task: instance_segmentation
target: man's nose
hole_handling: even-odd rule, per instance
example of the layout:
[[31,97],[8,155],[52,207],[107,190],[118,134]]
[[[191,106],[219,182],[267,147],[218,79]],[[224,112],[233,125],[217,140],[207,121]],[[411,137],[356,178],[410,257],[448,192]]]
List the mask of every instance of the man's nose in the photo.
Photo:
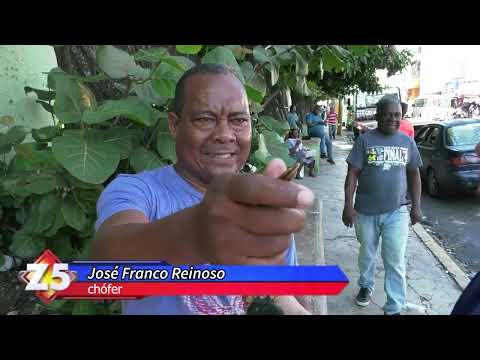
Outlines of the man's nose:
[[221,119],[221,120],[217,122],[214,132],[214,138],[216,141],[223,142],[231,142],[235,141],[236,137],[235,133],[231,126],[230,122],[226,119]]

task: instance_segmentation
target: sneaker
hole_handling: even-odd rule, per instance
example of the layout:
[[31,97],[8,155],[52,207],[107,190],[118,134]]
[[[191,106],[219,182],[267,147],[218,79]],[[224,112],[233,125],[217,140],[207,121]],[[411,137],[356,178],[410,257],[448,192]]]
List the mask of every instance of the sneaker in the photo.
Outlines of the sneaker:
[[327,155],[325,154],[321,154],[320,158],[323,158],[321,159],[326,158],[327,158]]
[[361,288],[356,298],[355,299],[356,304],[359,306],[365,307],[369,305],[371,297],[371,293],[369,289],[367,288]]
[[335,163],[333,159],[332,159],[328,159],[327,162],[331,163],[333,166]]

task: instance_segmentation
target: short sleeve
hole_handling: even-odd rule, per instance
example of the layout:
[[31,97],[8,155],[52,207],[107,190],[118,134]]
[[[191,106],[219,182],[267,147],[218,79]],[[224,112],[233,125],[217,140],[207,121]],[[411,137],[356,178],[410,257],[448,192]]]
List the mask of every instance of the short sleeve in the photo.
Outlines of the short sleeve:
[[148,185],[137,175],[127,175],[121,174],[106,187],[101,194],[97,202],[97,220],[95,224],[95,230],[97,231],[104,221],[116,213],[127,210],[136,210],[141,212],[148,218],[150,218],[152,199],[151,191]]
[[365,151],[364,146],[364,141],[361,135],[360,137],[358,137],[354,144],[352,149],[349,154],[346,160],[347,163],[354,167],[359,169],[363,169],[364,163],[364,155]]
[[411,140],[410,145],[410,158],[407,167],[408,169],[412,169],[419,168],[423,166],[423,163],[416,144],[413,140]]

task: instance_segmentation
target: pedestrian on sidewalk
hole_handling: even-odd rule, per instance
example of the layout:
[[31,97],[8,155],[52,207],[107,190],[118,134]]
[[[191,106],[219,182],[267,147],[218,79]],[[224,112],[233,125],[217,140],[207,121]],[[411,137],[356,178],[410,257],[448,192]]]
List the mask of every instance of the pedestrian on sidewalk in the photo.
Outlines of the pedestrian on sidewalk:
[[330,139],[331,139],[335,140],[336,136],[337,124],[337,114],[334,109],[334,107],[330,107],[330,110],[327,116],[327,121],[329,129],[329,133]]
[[298,115],[296,111],[296,107],[295,105],[291,105],[289,112],[287,114],[287,121],[289,125],[290,129],[298,129],[299,127],[298,125],[299,119]]
[[414,128],[412,124],[409,120],[405,119],[405,114],[407,113],[408,109],[408,104],[403,102],[401,103],[402,109],[402,119],[400,120],[400,124],[399,131],[404,133],[408,136],[412,138],[414,138],[415,134],[414,132]]
[[[376,116],[378,128],[361,135],[355,143],[347,159],[348,170],[345,182],[345,202],[342,219],[347,227],[355,226],[356,236],[360,244],[358,263],[360,275],[358,282],[360,290],[355,300],[358,306],[368,306],[374,289],[377,248],[382,237],[381,253],[385,271],[385,289],[387,301],[383,309],[386,315],[399,315],[405,303],[406,295],[406,274],[405,253],[409,230],[408,217],[408,209],[406,205],[407,187],[410,192],[412,203],[410,214],[412,225],[422,220],[422,213],[420,208],[421,184],[419,169],[422,163],[417,147],[413,139],[398,131],[402,114],[401,104],[396,97],[385,96],[377,103]],[[355,206],[353,206],[353,196],[356,191]]]
[[[325,133],[325,129],[326,123],[325,119],[321,115],[321,107],[316,104],[312,112],[306,115],[305,120],[307,124],[308,128],[308,136],[313,137],[320,138],[320,150],[321,158],[327,158],[328,163],[334,164],[332,149],[332,144],[330,139]],[[325,155],[325,147],[327,152]]]

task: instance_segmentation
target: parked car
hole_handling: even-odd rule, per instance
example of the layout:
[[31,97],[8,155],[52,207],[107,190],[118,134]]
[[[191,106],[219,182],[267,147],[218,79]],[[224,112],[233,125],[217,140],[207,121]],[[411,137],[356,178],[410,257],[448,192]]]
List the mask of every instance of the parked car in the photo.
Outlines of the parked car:
[[480,119],[454,119],[428,125],[418,131],[415,138],[423,163],[421,170],[421,175],[426,184],[427,191],[431,196],[438,197],[450,192],[463,192],[476,190],[480,183],[480,157],[475,151],[475,147],[480,141]]

